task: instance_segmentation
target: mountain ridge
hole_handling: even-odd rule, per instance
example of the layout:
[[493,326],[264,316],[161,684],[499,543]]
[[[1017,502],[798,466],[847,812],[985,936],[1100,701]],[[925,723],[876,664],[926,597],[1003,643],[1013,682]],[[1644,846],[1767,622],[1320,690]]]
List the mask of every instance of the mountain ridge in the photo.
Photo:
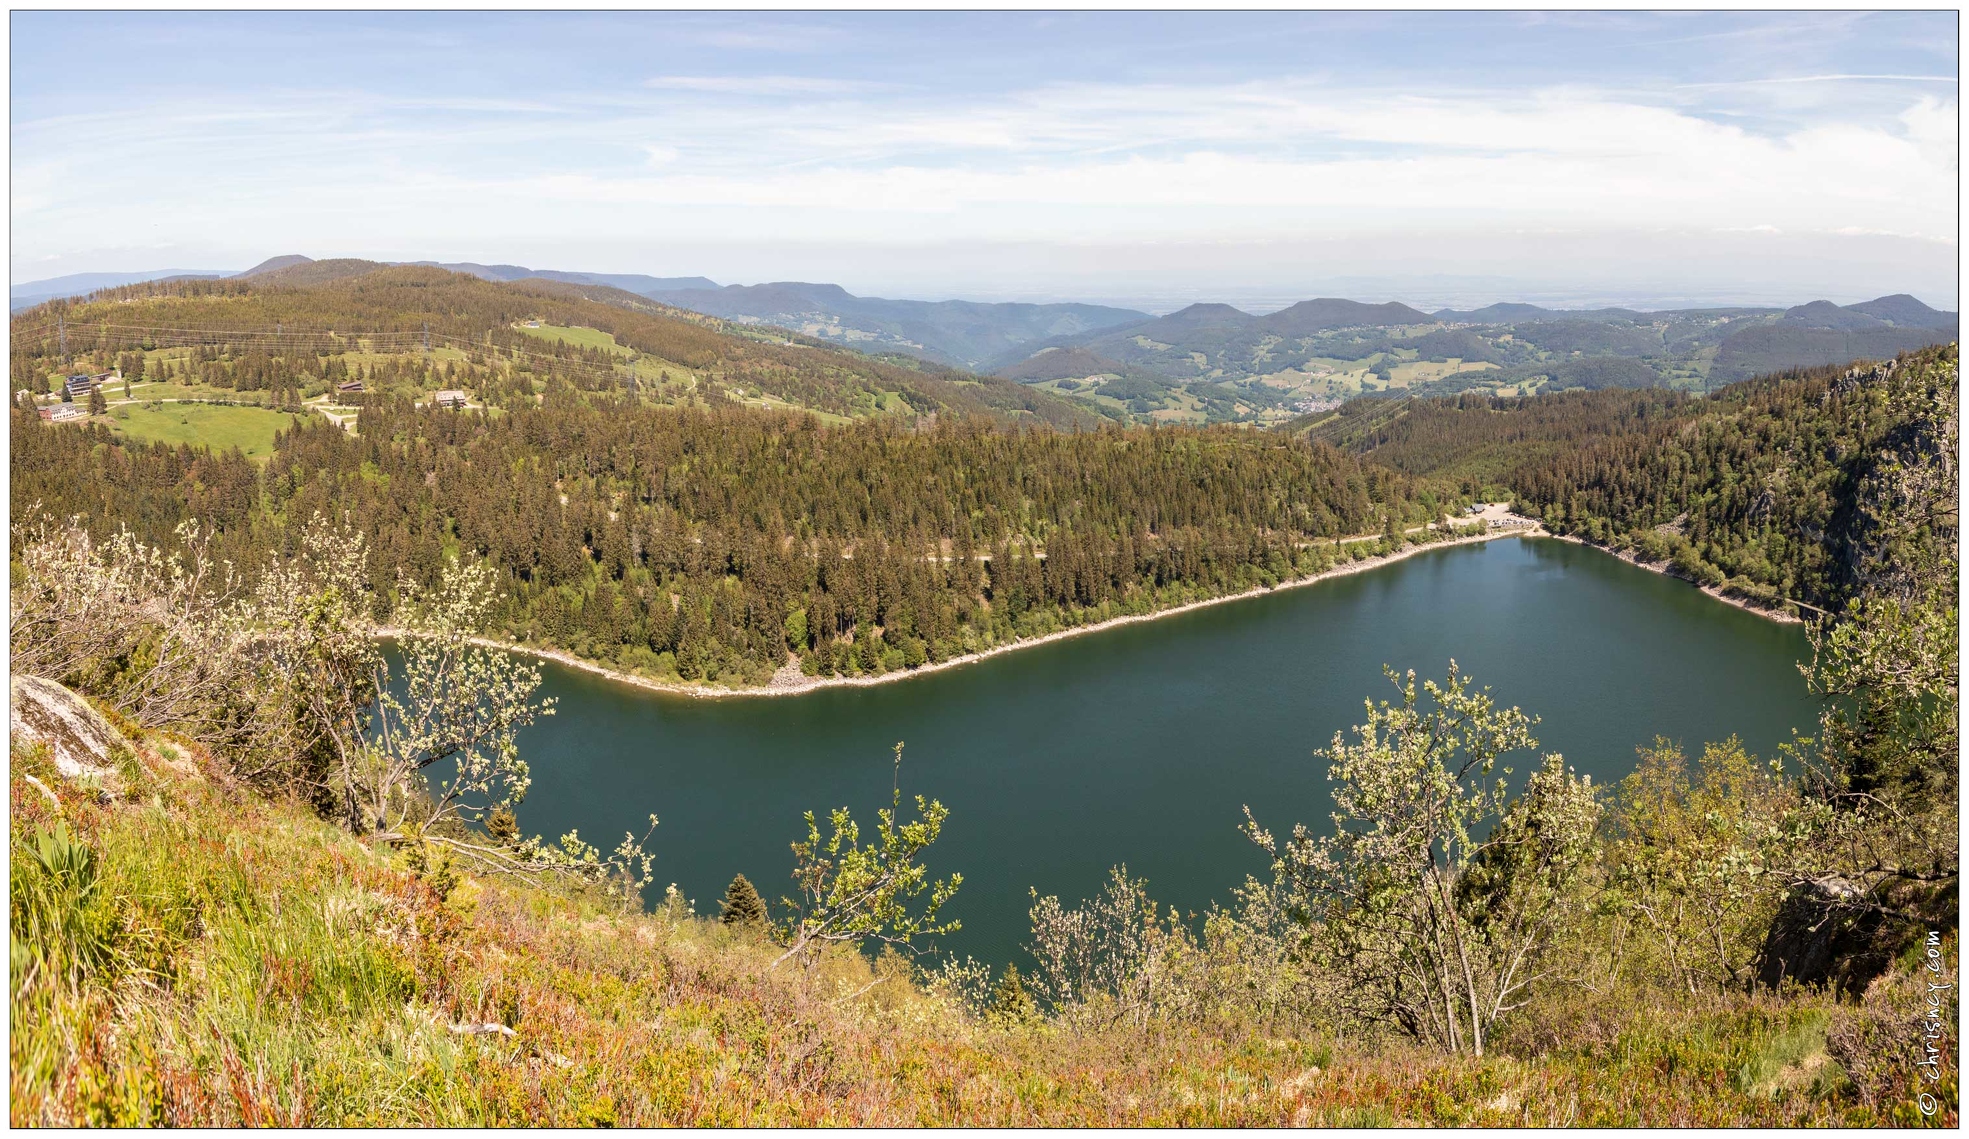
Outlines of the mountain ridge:
[[852,346],[902,352],[941,363],[976,369],[1007,351],[1046,337],[1077,334],[1149,319],[1149,313],[1073,302],[1054,303],[899,300],[855,295],[836,284],[783,281],[708,289],[636,291],[660,303],[725,319],[773,324]]
[[[1901,292],[1843,306],[1821,299],[1798,305],[1644,311],[1629,308],[1559,309],[1509,300],[1473,309],[1426,312],[1403,303],[1318,297],[1256,315],[1224,303],[1198,302],[1162,315],[1094,304],[897,299],[856,295],[836,283],[793,281],[723,286],[710,279],[542,269],[507,263],[386,262],[286,254],[230,276],[263,284],[310,287],[397,265],[436,268],[498,283],[530,282],[617,307],[783,328],[793,334],[875,355],[898,355],[1034,384],[1107,375],[1167,393],[1146,404],[1132,395],[1130,407],[1174,414],[1263,419],[1301,402],[1314,404],[1375,390],[1454,390],[1595,384],[1612,375],[1631,385],[1653,374],[1661,383],[1699,390],[1765,371],[1892,354],[1955,338],[1957,317]],[[16,312],[64,295],[149,280],[226,275],[202,272],[166,274],[79,274],[16,286],[11,308]],[[1174,391],[1184,385],[1208,385],[1184,398]]]

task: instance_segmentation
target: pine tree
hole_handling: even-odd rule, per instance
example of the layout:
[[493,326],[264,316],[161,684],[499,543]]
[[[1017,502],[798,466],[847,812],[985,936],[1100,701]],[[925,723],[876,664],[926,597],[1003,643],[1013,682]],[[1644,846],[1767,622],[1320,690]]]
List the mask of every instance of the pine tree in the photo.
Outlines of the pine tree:
[[507,804],[499,804],[485,817],[485,825],[488,833],[503,846],[512,846],[519,842],[520,834],[515,814]]
[[1015,964],[1010,964],[993,990],[990,1009],[993,1014],[1016,1020],[1023,1020],[1032,1016],[1034,1011],[1032,999],[1023,984],[1022,978]]
[[107,402],[102,392],[100,384],[92,384],[90,390],[88,409],[91,415],[104,414],[107,409]]
[[728,887],[721,904],[721,922],[728,925],[754,925],[763,924],[767,916],[764,902],[756,889],[742,873],[736,875]]

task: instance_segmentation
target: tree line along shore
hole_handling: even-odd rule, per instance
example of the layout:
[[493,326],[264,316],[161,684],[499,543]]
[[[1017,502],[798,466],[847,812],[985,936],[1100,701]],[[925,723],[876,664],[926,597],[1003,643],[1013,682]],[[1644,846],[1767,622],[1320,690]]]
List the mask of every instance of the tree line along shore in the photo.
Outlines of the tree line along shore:
[[[18,404],[12,424],[14,724],[10,861],[12,1119],[50,1123],[628,1123],[1905,1124],[1955,1121],[1958,362],[1953,344],[1877,364],[1766,376],[1697,399],[1639,390],[1419,400],[1303,430],[1045,428],[986,389],[929,417],[886,411],[847,423],[717,401],[661,406],[576,354],[522,375],[483,413],[425,406],[403,391],[366,392],[354,434],[321,422],[282,433],[264,463],[202,447],[129,444],[97,426],[48,423]],[[1618,787],[1599,787],[1538,750],[1527,713],[1500,707],[1453,663],[1392,675],[1394,694],[1317,752],[1332,794],[1331,826],[1269,806],[1243,828],[1270,866],[1195,922],[1166,911],[1122,866],[1089,898],[1034,897],[1022,964],[914,957],[943,932],[964,868],[935,865],[938,834],[961,805],[908,796],[900,746],[891,802],[872,820],[817,806],[790,835],[791,895],[767,906],[736,879],[715,917],[665,891],[642,835],[612,846],[526,835],[516,811],[533,779],[518,733],[550,711],[536,663],[492,646],[517,640],[686,682],[765,684],[794,657],[804,678],[869,677],[1401,555],[1413,530],[1505,498],[1549,532],[1596,544],[1741,599],[1809,607],[1807,682],[1824,709],[1782,758],[1656,741]],[[690,334],[657,323],[637,327],[710,372],[739,358],[714,327]],[[326,306],[319,294],[180,288],[191,302]],[[817,373],[937,397],[935,384],[816,364]],[[547,298],[473,290],[506,319]]]

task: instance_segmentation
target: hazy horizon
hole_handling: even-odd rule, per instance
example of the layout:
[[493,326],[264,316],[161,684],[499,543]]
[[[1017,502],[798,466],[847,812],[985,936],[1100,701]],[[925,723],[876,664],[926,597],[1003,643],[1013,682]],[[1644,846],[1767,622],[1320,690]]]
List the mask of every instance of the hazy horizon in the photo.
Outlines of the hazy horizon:
[[[184,264],[247,267],[273,254],[482,263],[749,282],[830,281],[860,295],[923,299],[1078,300],[1163,311],[1202,299],[1260,309],[1322,294],[1465,308],[1506,299],[1560,307],[1774,305],[1909,293],[1938,308],[1957,308],[1957,69],[1955,13],[558,13],[17,13],[13,20],[13,281]],[[168,57],[171,68],[100,68],[74,83],[70,59]]]
[[[1945,296],[1929,295],[1903,287],[1834,290],[1809,295],[1795,294],[1776,285],[1767,290],[1678,291],[1666,286],[1655,289],[1583,285],[1569,289],[1514,288],[1492,277],[1439,278],[1427,283],[1371,278],[1339,278],[1312,289],[1293,290],[1229,284],[1218,288],[1166,289],[1156,292],[1093,289],[1074,291],[960,289],[945,293],[853,288],[842,281],[817,276],[740,280],[715,272],[653,273],[634,267],[539,263],[526,266],[538,270],[707,277],[722,286],[792,282],[836,284],[859,296],[898,300],[1092,304],[1134,309],[1160,315],[1197,303],[1224,303],[1259,316],[1321,295],[1371,302],[1398,301],[1430,313],[1445,308],[1470,310],[1496,303],[1527,303],[1557,310],[1632,308],[1644,311],[1745,307],[1787,308],[1821,299],[1845,305],[1897,293],[1909,293],[1934,308],[1951,311],[1956,309],[1954,289]],[[13,290],[74,276],[124,276],[156,279],[169,275],[242,272],[269,258],[260,258],[250,264],[224,269],[174,267],[149,270],[91,269],[58,277],[12,282]],[[446,263],[491,265],[519,263],[497,258],[466,256]],[[392,256],[373,259],[393,263],[429,262],[436,257]]]

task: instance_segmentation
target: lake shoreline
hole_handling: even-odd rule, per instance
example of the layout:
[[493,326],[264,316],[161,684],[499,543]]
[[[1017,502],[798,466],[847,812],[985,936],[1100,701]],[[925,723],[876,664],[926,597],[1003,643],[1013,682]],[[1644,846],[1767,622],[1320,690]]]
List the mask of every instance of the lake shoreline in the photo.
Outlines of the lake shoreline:
[[1779,624],[1804,624],[1804,618],[1755,600],[1727,594],[1719,587],[1704,585],[1674,572],[1670,563],[1643,561],[1631,552],[1618,550],[1571,535],[1554,534],[1541,528],[1537,536],[1547,537],[1601,551],[1642,569],[1682,581],[1697,588],[1703,593],[1718,601]]
[[[794,696],[829,688],[862,687],[897,682],[982,661],[999,655],[1130,624],[1154,620],[1380,568],[1425,552],[1510,538],[1549,538],[1595,549],[1641,569],[1686,582],[1716,600],[1779,624],[1802,623],[1802,619],[1696,583],[1670,571],[1669,565],[1650,563],[1574,536],[1555,534],[1536,522],[1438,542],[1413,545],[1395,553],[1363,559],[1316,574],[1142,614],[1126,615],[1003,644],[911,669],[900,669],[877,676],[806,676],[798,671],[797,661],[789,660],[765,686],[727,688],[663,681],[624,672],[561,650],[482,637],[471,638],[471,643],[545,660],[615,682],[664,695],[709,699]],[[399,629],[378,629],[379,636],[398,636]]]
[[[861,687],[896,682],[985,660],[998,655],[1129,624],[1153,620],[1375,569],[1427,551],[1492,541],[1500,538],[1548,536],[1542,526],[1533,523],[1437,542],[1414,545],[1390,555],[1380,555],[1266,587],[1260,587],[1141,614],[1126,615],[1003,644],[911,669],[900,669],[877,676],[810,677],[800,673],[794,660],[781,668],[766,686],[723,688],[662,681],[623,672],[561,650],[479,637],[470,638],[472,643],[546,660],[613,681],[660,694],[708,699],[799,695],[826,688]],[[380,636],[397,636],[399,629],[378,629]]]

